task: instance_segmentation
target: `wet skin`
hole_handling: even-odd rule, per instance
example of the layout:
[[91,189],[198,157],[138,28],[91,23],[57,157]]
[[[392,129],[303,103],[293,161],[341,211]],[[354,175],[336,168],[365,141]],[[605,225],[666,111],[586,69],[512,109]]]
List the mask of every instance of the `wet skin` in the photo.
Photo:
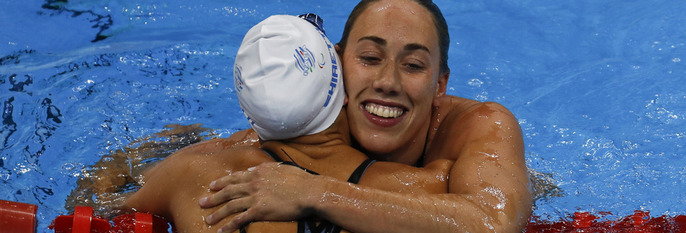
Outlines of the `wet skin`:
[[[319,176],[312,175],[292,166],[277,164],[261,150],[251,146],[236,146],[240,144],[250,144],[256,142],[252,133],[234,135],[228,139],[215,139],[199,143],[185,148],[170,156],[145,174],[146,181],[142,188],[127,199],[126,207],[140,211],[156,213],[172,221],[180,232],[217,232],[218,228],[207,225],[202,217],[219,208],[201,209],[197,204],[199,196],[206,195],[211,187],[209,182],[230,173],[238,180],[249,179],[248,173],[267,173],[276,176],[270,180],[281,180],[278,184],[261,182],[257,180],[249,181],[250,185],[265,192],[279,193],[274,201],[297,200],[303,198],[302,192],[316,194],[308,197],[325,197],[327,192],[319,182],[330,184],[347,185],[346,179],[367,157],[350,147],[344,113],[334,126],[321,133],[285,142],[265,142],[261,147],[276,152],[283,160],[291,160],[308,169],[319,172]],[[447,189],[447,173],[453,161],[441,160],[420,168],[389,162],[378,162],[371,165],[361,180],[359,188],[372,187],[389,192],[411,194],[432,194],[445,193]],[[253,222],[246,227],[248,232],[295,232],[297,227],[296,222]],[[274,215],[262,216],[271,220],[289,220],[291,212],[285,217]],[[221,220],[219,225],[229,223],[236,215]],[[295,215],[304,215],[309,214],[308,210],[299,210]],[[336,202],[356,202],[356,200],[337,199]],[[329,202],[336,197],[326,197]],[[285,176],[290,178],[286,180],[280,178]]]
[[[371,157],[406,164],[414,164],[424,153],[426,165],[448,160],[446,195],[427,192],[398,193],[362,186],[353,186],[332,178],[337,175],[309,177],[302,171],[268,162],[248,171],[246,167],[236,167],[234,171],[245,171],[223,177],[208,201],[203,206],[212,208],[200,210],[194,216],[213,214],[209,222],[215,224],[221,217],[235,213],[240,213],[221,220],[217,226],[228,224],[230,229],[249,221],[290,220],[309,214],[315,214],[354,232],[521,232],[531,211],[531,188],[526,171],[522,135],[516,118],[504,107],[495,103],[483,103],[444,94],[448,73],[440,74],[437,35],[426,10],[411,0],[385,1],[374,2],[360,17],[352,30],[342,55],[347,94],[350,100],[347,107],[351,133],[362,150]],[[412,177],[407,173],[371,172],[364,177],[390,181],[400,181],[399,177]],[[190,179],[206,189],[210,179],[198,178]],[[192,193],[183,200],[193,202],[206,191]],[[201,148],[204,154],[221,154],[216,148]],[[400,186],[411,187],[412,182],[405,180]],[[441,179],[417,176],[418,180]],[[262,226],[268,223],[254,223],[249,226]],[[216,206],[227,200],[235,200],[225,204]],[[175,200],[176,205],[183,205],[182,201]],[[291,197],[284,197],[281,193],[289,193]],[[248,164],[264,162],[251,160]],[[253,181],[259,181],[260,185],[255,186]],[[341,163],[352,159],[344,158]],[[189,207],[183,211],[194,210]]]

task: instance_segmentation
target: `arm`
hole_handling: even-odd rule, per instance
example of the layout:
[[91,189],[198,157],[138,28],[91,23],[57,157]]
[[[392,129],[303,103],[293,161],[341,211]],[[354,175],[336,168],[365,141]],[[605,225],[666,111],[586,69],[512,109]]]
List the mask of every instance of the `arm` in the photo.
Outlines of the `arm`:
[[467,113],[448,115],[445,122],[439,129],[427,157],[430,161],[440,158],[456,159],[450,170],[449,194],[430,194],[408,195],[388,192],[338,183],[330,183],[331,189],[338,195],[329,195],[321,200],[315,200],[315,208],[320,215],[354,232],[521,232],[528,219],[532,203],[530,186],[525,164],[523,142],[518,122],[504,107],[493,103],[483,103],[472,107]]
[[[524,158],[523,142],[518,122],[504,107],[493,103],[477,104],[468,111],[447,115],[435,136],[427,155],[427,160],[439,162],[441,158],[456,161],[452,166],[429,164],[424,170],[393,163],[384,163],[385,169],[379,169],[372,166],[358,186],[324,176],[313,176],[306,179],[295,179],[301,175],[281,173],[277,176],[271,176],[269,170],[259,167],[254,171],[243,174],[241,180],[248,180],[244,176],[253,176],[252,180],[274,180],[268,186],[281,185],[277,190],[298,187],[302,194],[298,200],[271,198],[280,201],[271,203],[267,201],[242,207],[248,210],[238,215],[225,227],[230,231],[241,225],[254,220],[265,220],[263,216],[292,208],[310,211],[353,232],[521,232],[529,216],[532,201]],[[448,176],[440,176],[442,170],[449,172],[449,180],[442,195],[439,189],[425,189],[429,186],[417,184],[429,180],[440,180]],[[225,200],[219,194],[200,204],[206,207],[216,205]],[[229,176],[218,185],[213,189],[218,190],[226,185],[234,183]],[[227,186],[224,190],[251,193],[233,186]],[[255,194],[254,199],[269,199]],[[303,187],[299,183],[308,184]]]
[[144,138],[136,139],[124,148],[114,151],[110,154],[104,156],[94,165],[84,170],[84,174],[77,182],[77,186],[67,199],[67,209],[71,209],[77,205],[85,205],[99,208],[94,209],[108,209],[107,206],[115,206],[123,201],[124,192],[127,185],[140,184],[142,172],[154,164],[147,161],[155,161],[164,157],[181,148],[204,140],[214,135],[208,129],[202,128],[200,124],[188,125],[174,125],[165,125],[165,130]]

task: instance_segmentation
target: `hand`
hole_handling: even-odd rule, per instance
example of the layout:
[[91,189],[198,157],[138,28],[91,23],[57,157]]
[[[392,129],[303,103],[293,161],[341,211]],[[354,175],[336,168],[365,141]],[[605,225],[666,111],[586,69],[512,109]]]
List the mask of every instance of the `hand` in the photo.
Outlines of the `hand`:
[[235,172],[214,181],[210,185],[210,190],[216,192],[199,200],[201,208],[209,208],[224,204],[222,206],[206,218],[206,222],[211,225],[215,224],[230,215],[244,211],[236,216],[227,224],[221,228],[219,232],[233,232],[243,225],[253,221],[284,221],[295,220],[310,213],[307,202],[310,197],[316,197],[313,187],[314,180],[320,178],[296,167],[274,162],[269,162],[250,168],[245,171]]

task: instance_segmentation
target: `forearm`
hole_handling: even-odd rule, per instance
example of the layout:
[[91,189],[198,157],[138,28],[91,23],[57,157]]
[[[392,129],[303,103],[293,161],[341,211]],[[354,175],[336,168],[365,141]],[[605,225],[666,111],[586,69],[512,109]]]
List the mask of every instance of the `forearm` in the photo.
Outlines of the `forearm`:
[[404,194],[384,191],[350,184],[330,179],[323,182],[328,182],[326,190],[312,207],[318,215],[350,231],[359,233],[368,232],[505,232],[503,224],[499,224],[498,220],[506,217],[503,211],[492,211],[484,209],[472,201],[468,195],[448,194]]

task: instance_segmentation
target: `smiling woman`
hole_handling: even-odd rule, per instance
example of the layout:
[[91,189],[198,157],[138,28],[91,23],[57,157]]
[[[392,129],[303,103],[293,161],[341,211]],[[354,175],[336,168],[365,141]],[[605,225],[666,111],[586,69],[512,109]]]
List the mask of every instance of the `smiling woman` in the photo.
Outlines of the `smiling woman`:
[[[441,65],[447,61],[441,60],[445,51],[441,47],[439,41],[438,22],[445,22],[441,15],[436,16],[423,5],[372,1],[367,2],[363,1],[353,12],[346,26],[347,31],[339,44],[344,66],[344,76],[348,84],[346,88],[349,99],[348,112],[351,123],[351,133],[367,154],[378,159],[414,164],[418,161],[417,155],[424,153],[426,137],[420,135],[427,135],[431,116],[433,101],[445,94],[449,71]],[[378,12],[378,14],[366,14],[362,12]],[[450,41],[448,37],[440,39]]]

